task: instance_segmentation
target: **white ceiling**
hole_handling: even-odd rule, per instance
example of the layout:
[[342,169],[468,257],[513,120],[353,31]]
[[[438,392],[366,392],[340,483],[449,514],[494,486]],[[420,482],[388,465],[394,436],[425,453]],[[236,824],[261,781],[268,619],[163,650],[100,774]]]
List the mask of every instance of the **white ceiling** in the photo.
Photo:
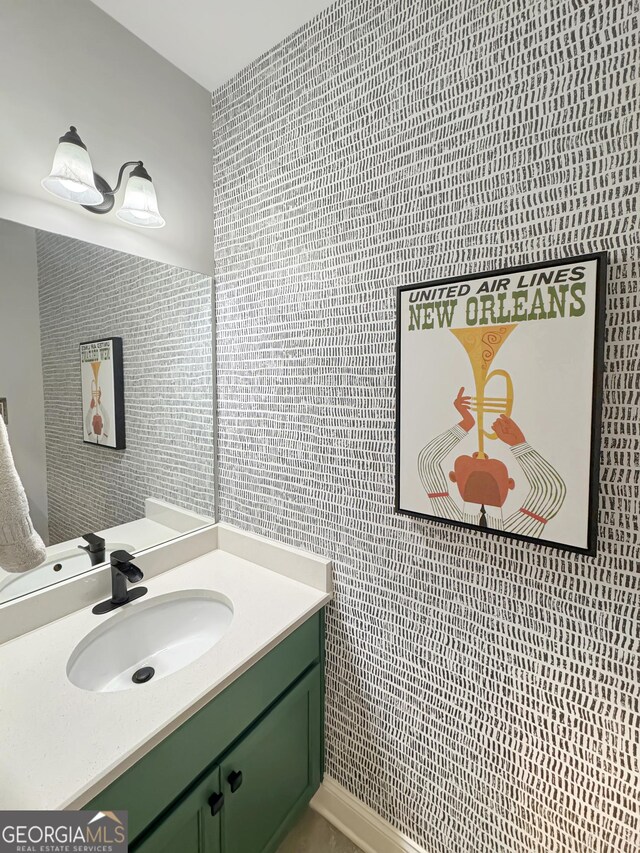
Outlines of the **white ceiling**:
[[99,7],[164,57],[211,92],[263,53],[277,44],[331,4],[334,0],[91,0]]

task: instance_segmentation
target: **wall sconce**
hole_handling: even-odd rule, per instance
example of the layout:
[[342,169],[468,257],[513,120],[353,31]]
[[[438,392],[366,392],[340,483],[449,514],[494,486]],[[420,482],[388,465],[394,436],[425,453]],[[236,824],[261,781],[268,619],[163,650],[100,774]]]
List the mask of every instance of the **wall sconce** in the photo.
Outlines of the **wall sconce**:
[[79,204],[87,210],[97,214],[106,214],[114,207],[116,194],[120,188],[125,169],[129,166],[135,167],[130,173],[126,185],[123,204],[116,214],[119,219],[127,223],[148,228],[160,228],[166,224],[159,212],[155,190],[150,177],[141,161],[128,161],[121,166],[114,190],[98,173],[94,172],[88,152],[75,127],[71,126],[69,131],[59,139],[59,144],[54,157],[51,174],[40,182],[44,188],[59,198]]

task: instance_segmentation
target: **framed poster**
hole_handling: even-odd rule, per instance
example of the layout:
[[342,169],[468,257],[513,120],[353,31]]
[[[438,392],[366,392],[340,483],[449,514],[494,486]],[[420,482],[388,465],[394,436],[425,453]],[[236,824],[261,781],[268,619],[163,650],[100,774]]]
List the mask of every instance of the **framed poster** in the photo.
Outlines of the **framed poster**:
[[604,346],[604,310],[607,253],[600,253],[400,287],[397,295],[396,430],[396,511],[591,555],[596,553],[598,482]]
[[80,344],[83,442],[116,449],[125,449],[125,439],[123,357],[122,338],[115,337]]

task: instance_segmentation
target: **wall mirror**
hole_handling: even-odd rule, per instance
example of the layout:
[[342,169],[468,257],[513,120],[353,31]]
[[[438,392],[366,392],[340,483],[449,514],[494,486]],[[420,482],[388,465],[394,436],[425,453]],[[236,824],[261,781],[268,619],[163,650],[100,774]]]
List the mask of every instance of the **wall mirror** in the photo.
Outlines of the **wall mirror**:
[[14,463],[27,494],[33,525],[47,546],[45,560],[35,568],[19,573],[0,570],[0,604],[105,564],[114,549],[137,552],[213,522],[214,483],[211,279],[204,275],[0,219],[0,415],[5,421]]

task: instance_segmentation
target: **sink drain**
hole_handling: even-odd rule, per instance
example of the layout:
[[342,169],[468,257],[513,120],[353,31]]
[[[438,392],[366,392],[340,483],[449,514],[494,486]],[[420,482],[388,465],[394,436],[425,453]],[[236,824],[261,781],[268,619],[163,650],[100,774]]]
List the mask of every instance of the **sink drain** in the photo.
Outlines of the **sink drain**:
[[155,673],[155,668],[148,666],[138,669],[132,676],[132,682],[139,684],[145,683],[151,679]]

